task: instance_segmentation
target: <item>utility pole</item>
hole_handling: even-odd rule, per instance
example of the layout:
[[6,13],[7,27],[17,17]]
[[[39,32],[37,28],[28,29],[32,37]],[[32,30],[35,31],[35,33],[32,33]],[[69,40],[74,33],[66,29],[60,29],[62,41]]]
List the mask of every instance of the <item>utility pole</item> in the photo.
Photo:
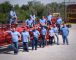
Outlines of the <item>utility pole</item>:
[[65,5],[66,1],[67,0],[64,0],[64,22],[66,22],[66,3]]

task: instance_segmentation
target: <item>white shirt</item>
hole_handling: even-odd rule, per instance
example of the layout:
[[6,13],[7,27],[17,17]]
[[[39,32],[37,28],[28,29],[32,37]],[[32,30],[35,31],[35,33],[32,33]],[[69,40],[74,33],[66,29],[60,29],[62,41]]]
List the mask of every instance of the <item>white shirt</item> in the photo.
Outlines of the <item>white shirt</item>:
[[13,17],[17,17],[16,14],[16,12],[11,10],[10,12],[10,16]]
[[36,19],[35,15],[30,15],[31,19],[34,20]]

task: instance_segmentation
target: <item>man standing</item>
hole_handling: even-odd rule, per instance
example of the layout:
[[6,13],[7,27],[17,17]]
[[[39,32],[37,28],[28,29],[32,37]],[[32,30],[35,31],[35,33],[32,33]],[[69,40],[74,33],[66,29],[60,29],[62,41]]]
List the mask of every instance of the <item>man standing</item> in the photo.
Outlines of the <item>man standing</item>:
[[30,16],[33,21],[34,25],[35,25],[36,22],[35,21],[36,18],[35,13],[34,15],[30,15]]
[[16,12],[14,10],[14,9],[10,11],[9,14],[9,21],[10,19],[9,24],[13,24],[16,23],[17,17]]
[[68,38],[67,38],[69,34],[69,31],[68,26],[67,28],[65,24],[64,23],[62,29],[61,27],[61,32],[63,40],[63,46],[65,43],[65,41],[68,46]]
[[46,23],[46,20],[44,16],[42,16],[42,20],[41,18],[39,22],[42,27],[44,25],[45,27]]
[[55,24],[54,27],[53,27],[55,35],[57,39],[57,45],[59,45],[59,40],[58,33],[58,29]]
[[33,27],[34,24],[32,19],[30,18],[26,20],[26,24],[29,28]]
[[14,54],[17,54],[18,52],[18,44],[19,36],[21,40],[21,36],[20,33],[15,30],[15,28],[12,28],[12,31],[10,32],[12,37],[12,41],[14,48]]
[[49,39],[51,46],[53,43],[55,33],[54,32],[53,27],[50,27],[49,33],[50,41]]
[[28,31],[26,31],[26,27],[25,30],[24,28],[21,34],[23,45],[23,51],[25,51],[29,52],[28,49],[28,43],[30,39],[30,36]]
[[37,50],[38,38],[40,34],[38,30],[37,31],[35,26],[33,32],[32,30],[33,36],[32,45],[32,49],[33,51],[35,46],[35,50]]
[[48,25],[52,24],[51,19],[52,19],[52,15],[49,13],[47,17],[47,23]]
[[42,42],[42,47],[46,46],[45,45],[45,38],[47,31],[44,26],[43,28],[42,26],[41,30],[41,34]]
[[56,25],[58,28],[58,33],[60,33],[60,29],[62,22],[62,18],[58,16],[56,21]]

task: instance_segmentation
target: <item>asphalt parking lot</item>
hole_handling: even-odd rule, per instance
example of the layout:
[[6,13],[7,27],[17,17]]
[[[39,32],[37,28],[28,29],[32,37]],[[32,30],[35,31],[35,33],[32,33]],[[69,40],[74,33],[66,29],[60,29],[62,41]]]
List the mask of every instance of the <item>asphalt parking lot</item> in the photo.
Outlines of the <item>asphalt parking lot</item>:
[[[60,45],[56,45],[50,46],[50,45],[43,48],[38,48],[38,50],[33,50],[35,51],[30,50],[29,52],[24,52],[22,51],[24,50],[20,49],[18,55],[14,55],[13,52],[14,51],[11,51],[7,53],[0,53],[0,60],[76,60],[76,25],[74,24],[73,24],[71,29],[70,27],[70,32],[68,37],[69,41],[69,45],[63,45],[62,42],[62,38],[60,35],[59,38]],[[31,50],[31,47],[30,48]]]

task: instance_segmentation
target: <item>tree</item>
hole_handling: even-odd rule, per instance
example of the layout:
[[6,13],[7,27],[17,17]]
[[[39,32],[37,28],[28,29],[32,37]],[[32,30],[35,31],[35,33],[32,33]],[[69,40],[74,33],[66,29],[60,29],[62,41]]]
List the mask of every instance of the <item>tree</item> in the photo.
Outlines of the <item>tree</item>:
[[10,8],[11,10],[13,6],[8,2],[7,1],[1,4],[0,5],[0,12],[5,13],[9,12],[10,10]]
[[22,5],[21,8],[23,10],[28,10],[29,9],[29,5]]
[[32,0],[34,1],[29,1],[27,5],[22,5],[20,8],[19,5],[14,5],[14,7],[8,2],[3,2],[5,3],[0,4],[0,22],[4,22],[3,21],[5,22],[7,20],[8,12],[13,8],[14,8],[16,12],[18,17],[18,20],[24,20],[28,18],[29,18],[30,14],[34,14],[39,17],[41,18],[43,16],[47,16],[49,11],[53,13],[57,13],[56,12],[60,13],[60,14],[63,19],[65,15],[64,12],[64,3],[55,3],[57,2],[50,3],[46,5],[44,5],[39,1],[38,1]]

